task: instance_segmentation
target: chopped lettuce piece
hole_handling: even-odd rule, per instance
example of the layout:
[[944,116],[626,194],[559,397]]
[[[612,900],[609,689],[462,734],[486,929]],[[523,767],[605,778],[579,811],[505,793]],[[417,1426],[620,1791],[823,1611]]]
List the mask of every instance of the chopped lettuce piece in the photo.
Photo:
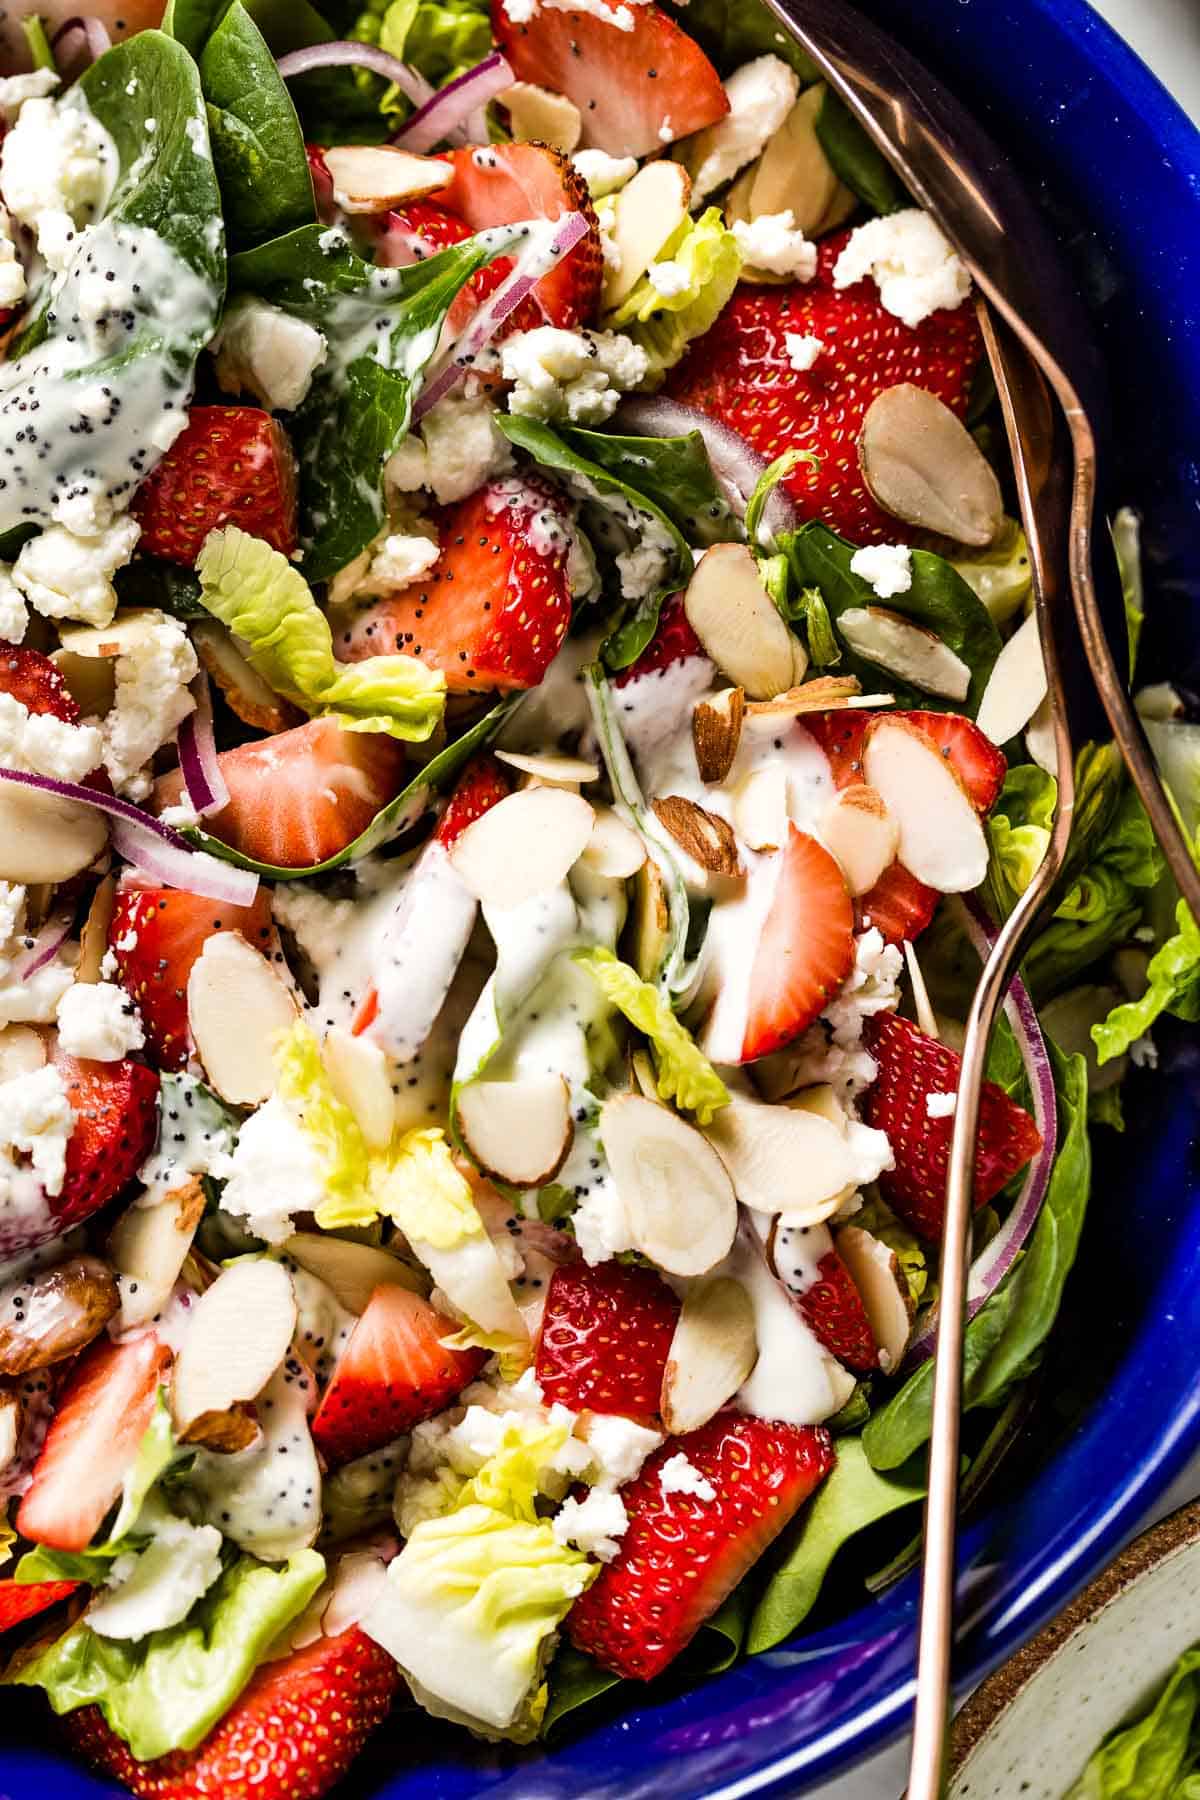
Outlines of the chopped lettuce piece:
[[489,54],[493,44],[486,0],[391,0],[378,23],[378,42],[383,50],[403,61],[437,87],[465,74]]
[[950,558],[953,567],[980,599],[995,623],[999,625],[1012,618],[1025,603],[1032,591],[1032,573],[1027,544],[1023,530],[1016,520],[1006,518],[995,538],[983,549],[971,551],[956,547]]
[[173,1750],[194,1748],[237,1699],[269,1644],[304,1609],[325,1576],[324,1558],[305,1549],[276,1570],[243,1555],[233,1562],[182,1624],[152,1634],[136,1644],[102,1638],[81,1619],[65,1635],[7,1674],[6,1683],[44,1688],[55,1712],[61,1715],[90,1704],[98,1705],[107,1723],[140,1760],[157,1758]]
[[7,1504],[0,1511],[0,1568],[11,1560],[12,1546],[17,1540],[17,1534],[8,1523]]
[[657,383],[682,357],[690,341],[708,331],[733,293],[741,267],[741,254],[733,233],[726,229],[720,208],[710,206],[699,218],[683,222],[658,253],[656,265],[672,264],[676,273],[666,292],[655,286],[648,273],[642,276],[622,303],[603,320],[607,327],[622,329],[645,350],[649,359],[649,384]]
[[1160,1015],[1167,1011],[1186,1021],[1200,1021],[1200,931],[1182,899],[1176,907],[1177,930],[1154,954],[1147,969],[1147,989],[1139,999],[1118,1005],[1104,1021],[1093,1025],[1091,1034],[1101,1064],[1128,1051],[1136,1039],[1143,1038]]
[[342,665],[334,658],[331,629],[301,572],[277,550],[233,525],[209,533],[196,563],[203,603],[234,635],[254,669],[276,691],[311,714],[331,714],[345,730],[385,733],[414,743],[426,741],[442,717],[445,677],[413,658],[401,655],[379,655],[351,665]]
[[328,1194],[316,1216],[319,1224],[329,1226],[370,1222],[357,1216],[368,1202],[369,1156],[360,1128],[350,1108],[336,1096],[324,1064],[317,1039],[309,1027],[299,1020],[276,1046],[277,1090],[282,1100],[295,1111],[316,1152]]
[[858,1212],[853,1215],[850,1223],[867,1231],[887,1245],[899,1261],[913,1304],[918,1305],[933,1298],[936,1281],[931,1282],[924,1250],[919,1240],[906,1228],[878,1194],[867,1198]]
[[1200,1792],[1196,1766],[1200,1748],[1200,1646],[1194,1646],[1180,1656],[1153,1703],[1138,1718],[1110,1732],[1067,1795],[1066,1800],[1179,1800],[1193,1800]]
[[987,878],[989,898],[1002,917],[1009,912],[1029,885],[1048,848],[1057,791],[1056,779],[1033,763],[1014,766],[1008,770],[999,800],[985,822],[989,843],[989,866]]
[[659,1096],[695,1113],[701,1126],[710,1124],[716,1111],[729,1102],[730,1094],[711,1064],[653,984],[641,980],[634,970],[605,948],[575,951],[573,960],[589,971],[610,1001],[652,1044],[656,1057]]
[[377,1196],[377,1210],[393,1219],[409,1239],[420,1239],[437,1250],[450,1251],[461,1247],[470,1239],[484,1238],[486,1234],[468,1182],[456,1166],[444,1133],[440,1128],[415,1128],[402,1135],[389,1160],[385,1180]]
[[1130,507],[1122,507],[1110,522],[1110,533],[1120,576],[1127,628],[1130,683],[1134,676],[1141,633],[1145,618],[1140,536],[1141,519]]

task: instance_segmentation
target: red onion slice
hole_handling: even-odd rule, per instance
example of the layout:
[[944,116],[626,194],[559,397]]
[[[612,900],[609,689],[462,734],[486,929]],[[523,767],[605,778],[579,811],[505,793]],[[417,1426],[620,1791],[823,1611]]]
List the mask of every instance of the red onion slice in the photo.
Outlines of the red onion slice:
[[28,947],[24,958],[15,965],[11,979],[17,983],[24,983],[50,962],[70,934],[75,912],[71,907],[58,911],[46,920]]
[[97,60],[111,48],[111,37],[105,26],[96,18],[76,16],[64,21],[51,39],[51,48],[58,71],[67,78],[72,79]]
[[[1057,1149],[1058,1122],[1056,1090],[1043,1035],[1032,1000],[1019,976],[1013,977],[1004,1005],[1005,1013],[1014,1032],[1031,1089],[1034,1118],[1043,1142],[1030,1162],[1015,1203],[996,1234],[971,1265],[967,1293],[967,1320],[973,1318],[1012,1268],[1037,1219],[1047,1191]],[[996,938],[996,928],[975,896],[964,896],[964,922],[967,934],[981,961],[985,961]],[[938,1309],[935,1305],[909,1348],[904,1367],[910,1368],[932,1356],[936,1342]]]
[[[737,518],[743,519],[752,493],[770,460],[755,449],[734,429],[690,405],[658,396],[631,396],[622,401],[612,419],[612,429],[634,435],[656,437],[676,437],[698,432],[704,441],[713,473]],[[763,529],[771,535],[797,529],[802,521],[798,510],[782,484],[774,486],[763,513]]]
[[548,221],[530,221],[532,237],[517,257],[510,274],[472,318],[458,339],[447,349],[431,371],[413,409],[414,424],[457,384],[506,318],[536,288],[537,283],[588,233],[588,222],[582,213],[570,212],[553,222],[553,232],[548,242],[540,230]]
[[176,739],[180,767],[189,802],[200,817],[222,810],[229,802],[229,791],[220,767],[214,740],[211,698],[207,675],[201,670],[192,686],[196,707],[180,724]]
[[194,848],[181,834],[130,802],[119,797],[59,779],[0,767],[0,779],[42,791],[107,813],[115,822],[112,835],[114,847],[128,860],[163,883],[232,905],[249,905],[258,889],[258,876]]
[[394,83],[416,107],[423,108],[436,92],[427,81],[401,61],[375,46],[351,40],[335,40],[293,51],[277,59],[277,68],[285,81],[316,70],[343,66],[362,67]]
[[440,89],[408,119],[391,141],[393,145],[415,153],[424,153],[440,142],[463,141],[462,136],[451,137],[476,114],[480,114],[494,96],[513,84],[516,75],[502,54],[494,52],[476,66]]

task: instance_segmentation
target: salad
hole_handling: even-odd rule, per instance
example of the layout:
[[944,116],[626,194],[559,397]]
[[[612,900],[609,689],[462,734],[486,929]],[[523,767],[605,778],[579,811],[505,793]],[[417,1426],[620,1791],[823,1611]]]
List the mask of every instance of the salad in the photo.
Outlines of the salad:
[[[22,26],[25,72],[0,77],[0,305],[0,1586],[5,1684],[41,1691],[79,1755],[138,1794],[324,1795],[395,1706],[524,1745],[571,1726],[620,1684],[695,1679],[790,1637],[818,1601],[828,1570],[877,1586],[912,1564],[929,1424],[938,1247],[965,1016],[982,957],[1046,851],[1056,788],[1029,569],[964,265],[771,17],[741,0],[389,0],[369,8],[179,0]],[[1084,1222],[1094,1129],[1120,1130],[1126,1068],[1153,1064],[1159,1015],[1200,1016],[1200,946],[1111,745],[1081,746],[1070,862],[996,1034],[981,1113],[966,1371],[968,1494],[998,1457],[1054,1322]],[[1140,698],[1188,829],[1197,828],[1197,736],[1178,694],[1159,683]],[[1135,516],[1115,520],[1134,660],[1143,609]]]

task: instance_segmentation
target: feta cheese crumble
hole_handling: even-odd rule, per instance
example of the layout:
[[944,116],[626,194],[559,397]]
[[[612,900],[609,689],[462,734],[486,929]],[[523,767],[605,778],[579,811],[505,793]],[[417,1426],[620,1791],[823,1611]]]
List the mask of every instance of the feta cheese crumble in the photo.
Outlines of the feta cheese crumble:
[[0,1027],[15,1023],[47,1023],[53,1020],[58,1002],[74,979],[73,964],[78,954],[78,946],[73,943],[61,947],[54,957],[31,975],[22,978],[19,971],[28,958],[34,939],[26,930],[26,888],[22,885],[0,880]]
[[111,983],[74,981],[56,1005],[60,1047],[70,1055],[98,1061],[116,1061],[143,1046],[144,1032],[137,1007],[121,987]]
[[675,1494],[690,1495],[704,1502],[711,1502],[717,1498],[715,1486],[690,1461],[684,1452],[678,1452],[666,1460],[659,1472],[660,1489],[665,1497]]
[[850,563],[851,572],[858,575],[869,584],[879,598],[886,599],[910,591],[912,584],[912,563],[910,547],[901,544],[883,545],[876,544],[862,547],[855,551]]
[[733,221],[732,230],[745,263],[757,270],[806,282],[812,279],[817,267],[817,247],[795,228],[794,214],[789,208],[778,213],[760,215],[748,223],[740,220]]
[[913,329],[938,309],[954,310],[967,299],[971,283],[967,268],[932,218],[919,208],[910,208],[872,219],[854,229],[833,268],[834,289],[844,289],[868,276],[875,281],[884,308]]
[[46,97],[58,86],[61,79],[53,68],[43,68],[0,79],[0,112],[6,120],[14,119],[29,100]]
[[594,1488],[582,1501],[572,1497],[567,1498],[552,1522],[552,1531],[557,1542],[562,1545],[574,1544],[578,1549],[602,1562],[610,1562],[619,1554],[621,1538],[628,1528],[628,1515],[619,1493]]
[[294,411],[307,397],[315,371],[326,361],[327,345],[323,334],[311,325],[256,297],[241,294],[230,304],[210,348],[215,358],[215,372],[219,386],[228,394],[250,393],[270,410]]
[[790,365],[796,372],[809,372],[827,347],[820,337],[811,334],[785,333],[785,347]]
[[279,1245],[295,1232],[293,1213],[314,1211],[324,1202],[327,1192],[321,1166],[311,1140],[276,1094],[241,1125],[233,1155],[219,1164],[226,1181],[221,1200],[222,1210],[244,1221],[249,1231],[269,1244]]
[[[385,479],[400,492],[427,486],[440,504],[446,505],[467,497],[491,478],[512,468],[512,448],[493,422],[493,408],[485,394],[475,395],[453,391],[434,405],[421,421],[420,431],[424,449],[424,459],[418,459],[412,437],[402,444],[385,467]],[[413,480],[419,469],[420,480]]]
[[11,1202],[24,1174],[11,1153],[24,1155],[47,1196],[60,1194],[65,1176],[66,1148],[75,1125],[75,1114],[70,1105],[61,1073],[54,1064],[0,1082],[0,1207]]
[[649,365],[645,351],[622,334],[611,332],[574,332],[546,325],[514,335],[501,346],[501,367],[505,379],[516,383],[507,400],[511,413],[547,421],[562,420],[585,425],[600,424],[614,413],[622,390],[633,388],[644,379]]
[[651,285],[659,295],[665,298],[676,297],[688,289],[691,279],[682,265],[670,259],[652,263],[647,270],[647,277]]
[[153,783],[145,766],[162,744],[172,736],[182,719],[195,709],[195,700],[188,687],[200,667],[184,624],[164,613],[146,612],[141,633],[115,661],[115,702],[101,725],[104,764],[116,791],[135,800],[145,800]]
[[28,610],[13,580],[10,566],[0,564],[0,639],[12,644],[20,644],[23,640],[29,624]]
[[634,157],[615,157],[600,149],[586,149],[575,152],[571,160],[574,167],[586,184],[593,201],[602,198],[625,186],[637,171],[638,165]]
[[742,168],[759,156],[772,136],[780,129],[797,98],[800,86],[796,73],[777,56],[769,54],[755,58],[735,71],[724,84],[730,110],[722,119],[690,139],[688,161],[692,176],[691,202],[693,209],[712,192],[731,180]]
[[926,1114],[932,1119],[952,1117],[956,1111],[957,1096],[956,1092],[941,1092],[931,1091],[926,1095],[925,1102]]
[[52,270],[62,270],[70,259],[76,232],[96,217],[106,201],[119,163],[114,143],[95,118],[78,89],[60,102],[43,95],[25,96],[16,121],[0,146],[0,186],[11,214],[36,232],[38,250]]
[[154,1507],[153,1538],[141,1551],[125,1553],[114,1560],[106,1584],[89,1610],[88,1626],[102,1637],[136,1642],[153,1632],[168,1629],[180,1623],[221,1574],[223,1538],[219,1529],[211,1525],[195,1525],[168,1513],[163,1506]]
[[141,530],[134,519],[123,516],[110,524],[100,524],[94,532],[80,534],[60,523],[52,525],[22,547],[13,570],[13,581],[36,610],[49,619],[73,619],[96,627],[111,624],[118,601],[111,579],[117,570],[129,562]]
[[49,713],[31,713],[23,703],[10,694],[0,692],[0,764],[12,769],[79,783],[99,765],[101,758],[101,732],[96,726],[74,725]]
[[617,1489],[636,1478],[647,1458],[665,1441],[662,1433],[616,1414],[589,1413],[585,1415],[579,1429],[589,1453],[588,1479],[592,1486]]

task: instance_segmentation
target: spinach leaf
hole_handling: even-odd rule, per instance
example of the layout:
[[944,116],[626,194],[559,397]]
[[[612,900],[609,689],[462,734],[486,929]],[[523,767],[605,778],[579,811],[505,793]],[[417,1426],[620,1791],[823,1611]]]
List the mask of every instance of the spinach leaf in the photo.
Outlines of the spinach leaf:
[[409,267],[377,269],[355,251],[343,233],[310,224],[235,256],[229,265],[232,286],[253,292],[324,331],[331,351],[290,426],[300,465],[303,569],[310,584],[328,580],[370,544],[386,521],[381,482],[384,463],[408,431],[420,378],[434,354],[445,315],[460,289],[482,266],[512,249],[519,229],[499,228]]
[[202,88],[208,104],[208,122],[231,248],[250,246],[314,220],[315,208],[303,136],[294,105],[261,32],[239,0],[235,0],[203,48],[199,61]]
[[829,163],[842,183],[876,214],[887,214],[909,206],[912,202],[886,158],[837,94],[827,88],[815,125],[816,135]]
[[320,863],[304,868],[280,867],[248,857],[196,826],[184,832],[191,842],[221,859],[250,870],[271,881],[305,880],[359,861],[414,826],[428,809],[436,792],[451,782],[474,752],[492,739],[520,696],[514,696],[498,702],[460,737],[427,762],[392,801],[379,811],[366,830],[343,849]]
[[[301,119],[306,141],[322,144],[380,143],[396,128],[394,116],[380,110],[385,96],[391,91],[389,82],[358,65],[316,69],[290,80],[287,86]],[[358,21],[378,25],[376,14],[355,4],[346,19],[335,17],[335,7],[327,2],[320,11],[307,0],[245,0],[246,6],[274,56],[357,34]]]
[[[722,1672],[738,1660],[743,1648],[751,1606],[748,1586],[744,1582],[702,1627],[680,1661],[678,1668],[650,1688],[649,1694],[678,1686],[678,1677],[685,1673],[690,1681]],[[572,1725],[579,1722],[572,1716],[622,1685],[622,1678],[607,1670],[569,1644],[560,1649],[549,1671],[550,1694],[540,1733],[544,1737],[556,1735],[561,1724],[570,1717]]]
[[[1021,1259],[968,1325],[964,1343],[964,1409],[999,1405],[1011,1387],[1031,1373],[1058,1312],[1066,1279],[1075,1258],[1090,1186],[1091,1152],[1087,1121],[1087,1073],[1082,1055],[1066,1059],[1048,1042],[1058,1101],[1059,1145],[1046,1197]],[[931,1360],[924,1363],[864,1428],[863,1444],[874,1469],[896,1469],[929,1439],[934,1365]]]
[[597,1664],[589,1657],[568,1644],[560,1649],[549,1671],[550,1695],[540,1730],[544,1737],[549,1737],[566,1717],[620,1685],[623,1678]]
[[563,439],[580,453],[631,487],[647,494],[677,525],[690,543],[705,547],[716,542],[741,540],[742,530],[714,476],[702,435],[698,431],[671,438],[627,436],[574,428],[563,430]]
[[[1001,645],[999,634],[982,603],[945,559],[925,550],[912,551],[912,585],[907,592],[890,597],[886,606],[937,633],[971,670],[971,684],[965,704],[951,701],[916,688],[885,671],[883,680],[902,706],[931,710],[963,710],[974,716]],[[839,616],[847,610],[879,604],[872,587],[849,569],[856,547],[815,521],[779,538],[779,548],[787,554],[793,579],[800,588],[816,587],[821,593],[836,631]],[[869,690],[880,686],[878,667],[851,650],[841,637],[844,670],[857,676]]]
[[861,1531],[899,1509],[914,1504],[924,1496],[924,1485],[886,1478],[873,1468],[858,1438],[840,1439],[835,1467],[803,1515],[782,1564],[773,1573],[752,1614],[746,1646],[748,1654],[758,1654],[782,1642],[802,1623],[815,1603],[831,1563],[842,1546]]
[[142,556],[115,572],[113,583],[120,605],[152,607],[184,620],[210,617],[201,600],[200,583],[193,571],[156,557]]
[[[512,443],[532,457],[541,466],[563,476],[567,484],[585,503],[586,520],[593,544],[619,557],[638,543],[659,556],[661,571],[647,591],[624,607],[616,625],[600,648],[607,666],[618,670],[634,662],[654,634],[664,599],[685,584],[693,565],[692,555],[676,522],[648,495],[588,457],[544,423],[518,415],[498,414],[495,422]],[[595,434],[574,432],[568,436],[592,438]]]
[[805,86],[819,79],[819,71],[762,0],[691,0],[680,20],[683,27],[703,48],[724,77],[751,58],[766,53],[780,57],[794,69]]
[[162,21],[162,30],[182,45],[197,60],[203,46],[222,20],[233,0],[169,0]]

